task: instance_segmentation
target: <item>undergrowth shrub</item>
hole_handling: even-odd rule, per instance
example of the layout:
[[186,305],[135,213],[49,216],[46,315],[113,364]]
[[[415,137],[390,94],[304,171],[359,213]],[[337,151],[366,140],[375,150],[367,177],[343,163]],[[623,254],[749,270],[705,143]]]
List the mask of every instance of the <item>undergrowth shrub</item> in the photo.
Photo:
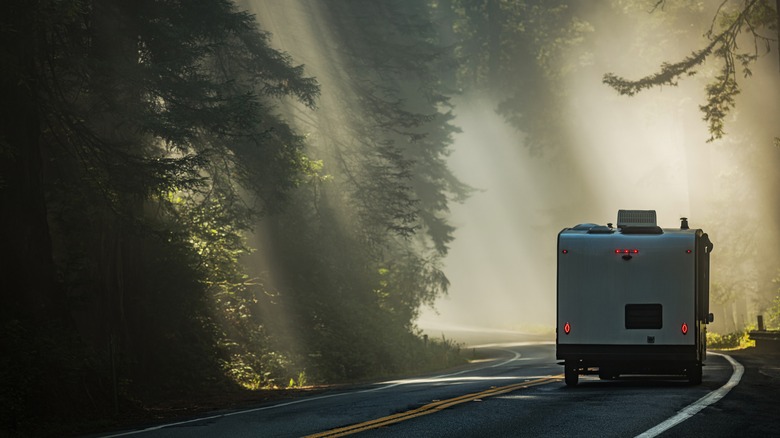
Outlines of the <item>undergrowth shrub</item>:
[[714,349],[741,349],[755,346],[755,342],[749,338],[748,331],[755,330],[755,326],[747,326],[741,331],[737,331],[723,335],[713,332],[707,332],[707,347]]

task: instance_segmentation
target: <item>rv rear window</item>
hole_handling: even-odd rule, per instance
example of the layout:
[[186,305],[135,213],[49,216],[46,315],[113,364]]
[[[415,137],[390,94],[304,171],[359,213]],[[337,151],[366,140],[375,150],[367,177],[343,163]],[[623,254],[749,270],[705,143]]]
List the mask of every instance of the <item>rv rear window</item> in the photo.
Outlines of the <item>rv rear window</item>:
[[627,304],[625,307],[625,329],[662,329],[662,304]]

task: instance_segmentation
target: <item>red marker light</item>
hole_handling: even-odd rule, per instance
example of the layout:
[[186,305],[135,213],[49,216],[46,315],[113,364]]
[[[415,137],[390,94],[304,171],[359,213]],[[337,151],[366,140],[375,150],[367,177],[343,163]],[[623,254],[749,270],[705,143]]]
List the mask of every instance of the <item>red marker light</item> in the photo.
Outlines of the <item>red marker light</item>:
[[615,254],[638,254],[640,250],[636,249],[615,249]]
[[571,330],[571,326],[568,321],[564,325],[564,332],[566,335],[570,334]]
[[687,254],[691,254],[692,252],[693,251],[689,249],[687,250],[686,251]]
[[568,254],[569,251],[565,249],[563,250],[562,251],[563,254]]
[[635,249],[631,251],[633,252],[631,253],[637,254],[639,251],[637,249]]
[[684,322],[681,327],[681,330],[683,335],[687,335],[688,331],[689,331],[689,327],[688,327],[687,323]]

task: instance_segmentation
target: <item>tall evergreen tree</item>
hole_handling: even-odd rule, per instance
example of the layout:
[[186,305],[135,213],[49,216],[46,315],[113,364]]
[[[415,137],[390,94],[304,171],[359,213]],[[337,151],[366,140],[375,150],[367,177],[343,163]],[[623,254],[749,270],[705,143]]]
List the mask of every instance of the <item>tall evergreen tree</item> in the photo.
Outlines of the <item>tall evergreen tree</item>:
[[[448,283],[441,270],[441,258],[446,254],[454,228],[447,223],[448,205],[463,198],[469,190],[447,169],[446,160],[456,127],[452,125],[451,106],[437,75],[446,59],[426,4],[413,1],[397,1],[372,4],[356,1],[337,1],[324,7],[317,2],[307,3],[307,18],[314,28],[328,29],[310,50],[326,54],[328,62],[311,66],[324,85],[320,111],[303,122],[311,132],[310,154],[322,160],[325,178],[316,178],[300,190],[286,213],[264,222],[269,229],[262,245],[274,255],[278,300],[284,313],[294,320],[290,345],[310,373],[319,378],[350,378],[378,372],[398,372],[423,362],[423,342],[413,324],[421,307],[447,291]],[[408,359],[416,351],[418,361]]]
[[[3,7],[2,56],[8,62],[2,73],[2,87],[9,100],[3,109],[2,134],[2,219],[4,242],[2,297],[3,322],[12,362],[2,379],[4,412],[11,416],[34,414],[40,390],[63,388],[63,406],[76,406],[94,396],[118,401],[123,382],[160,382],[199,373],[214,373],[220,356],[215,314],[231,315],[250,298],[235,295],[244,288],[236,257],[244,248],[240,233],[249,227],[253,215],[277,206],[309,167],[302,153],[303,140],[276,114],[272,102],[288,95],[313,108],[319,87],[289,57],[268,47],[268,35],[258,30],[252,16],[237,10],[231,2],[218,0],[188,5],[154,0],[93,2],[74,0],[67,2],[13,2]],[[29,384],[16,373],[56,377]],[[63,356],[58,344],[72,353]]]

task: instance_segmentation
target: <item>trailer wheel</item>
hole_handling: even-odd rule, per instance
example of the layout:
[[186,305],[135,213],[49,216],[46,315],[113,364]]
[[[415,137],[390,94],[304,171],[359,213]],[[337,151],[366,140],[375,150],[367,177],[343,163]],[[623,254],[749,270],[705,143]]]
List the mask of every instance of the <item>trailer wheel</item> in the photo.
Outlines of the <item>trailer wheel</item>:
[[578,385],[578,367],[574,364],[567,360],[564,366],[565,384],[571,387]]
[[688,380],[689,384],[694,385],[700,385],[702,382],[702,364],[695,364],[688,368],[686,373]]

